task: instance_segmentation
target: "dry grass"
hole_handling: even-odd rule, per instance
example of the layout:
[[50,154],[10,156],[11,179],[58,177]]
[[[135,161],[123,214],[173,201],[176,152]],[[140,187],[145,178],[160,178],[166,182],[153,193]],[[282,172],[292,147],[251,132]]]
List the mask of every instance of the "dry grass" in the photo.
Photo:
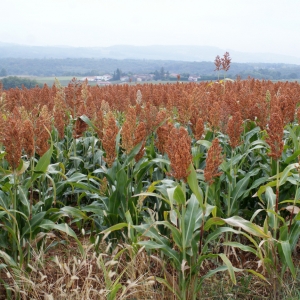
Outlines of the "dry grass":
[[[8,283],[13,300],[19,292],[20,299],[37,299],[49,300],[53,299],[57,300],[70,299],[74,300],[91,299],[109,299],[110,293],[117,288],[116,299],[170,299],[170,294],[156,283],[155,276],[162,276],[160,269],[151,259],[143,248],[136,252],[132,246],[126,244],[118,245],[112,250],[111,245],[101,245],[101,253],[97,254],[94,250],[94,245],[90,243],[88,239],[82,239],[85,250],[85,254],[83,258],[77,249],[76,244],[70,243],[66,245],[60,244],[52,248],[46,252],[42,250],[36,251],[32,248],[32,258],[27,270],[2,269],[1,278]],[[2,283],[0,291],[3,296],[0,299],[6,299],[4,286]]]
[[[113,247],[104,243],[100,245],[99,253],[94,252],[94,245],[90,243],[88,238],[81,238],[85,251],[84,257],[80,254],[75,243],[70,241],[66,244],[60,243],[53,247],[54,239],[38,251],[32,248],[32,257],[27,271],[22,270],[2,269],[1,277],[8,285],[11,292],[11,299],[15,299],[18,292],[21,299],[54,300],[111,299],[177,299],[167,289],[155,280],[155,276],[164,277],[161,268],[156,259],[151,258],[142,247],[137,251],[130,245],[123,243]],[[233,285],[227,273],[218,274],[206,281],[201,292],[201,299],[270,299],[270,286],[253,275],[237,274],[237,286]],[[282,285],[281,299],[299,299],[299,293],[300,271],[295,281],[288,273]],[[205,274],[209,270],[217,266],[208,260],[203,266],[201,273]],[[10,299],[5,294],[3,282],[0,286],[0,299]],[[299,250],[294,255],[296,267],[300,270]],[[117,285],[119,288],[114,298],[110,293]],[[176,278],[175,271],[168,265],[169,273]],[[232,254],[233,264],[235,259]],[[257,263],[252,260],[252,264]]]

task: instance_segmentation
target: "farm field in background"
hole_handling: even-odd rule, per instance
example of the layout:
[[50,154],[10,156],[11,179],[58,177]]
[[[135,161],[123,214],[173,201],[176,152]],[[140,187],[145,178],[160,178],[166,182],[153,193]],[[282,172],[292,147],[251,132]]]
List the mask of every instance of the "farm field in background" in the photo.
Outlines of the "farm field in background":
[[211,299],[299,299],[299,289],[300,181],[300,85],[296,82],[275,82],[250,79],[246,80],[186,83],[114,85],[102,87],[89,85],[68,77],[58,77],[53,86],[52,78],[39,78],[50,83],[42,88],[0,90],[1,127],[0,208],[0,290],[6,298],[33,299],[142,299]]
[[[83,77],[77,76],[68,76],[48,77],[39,77],[33,76],[35,77],[30,77],[28,78],[35,79],[38,83],[43,84],[47,84],[48,86],[52,86],[55,82],[55,78],[59,81],[62,86],[67,86],[74,77],[78,80],[79,80]],[[140,83],[133,82],[131,83],[123,83],[120,81],[116,82],[110,82],[113,84],[121,84],[119,83],[131,85],[138,84],[172,84],[175,82],[173,81],[148,81]],[[299,82],[299,80],[292,80],[288,79],[290,80],[280,80],[283,82]],[[97,85],[97,82],[89,82],[89,85],[93,86]],[[278,82],[276,81],[278,80],[274,81],[272,82]],[[200,79],[200,81],[198,83],[202,81]],[[185,82],[183,83],[187,83],[189,82]]]

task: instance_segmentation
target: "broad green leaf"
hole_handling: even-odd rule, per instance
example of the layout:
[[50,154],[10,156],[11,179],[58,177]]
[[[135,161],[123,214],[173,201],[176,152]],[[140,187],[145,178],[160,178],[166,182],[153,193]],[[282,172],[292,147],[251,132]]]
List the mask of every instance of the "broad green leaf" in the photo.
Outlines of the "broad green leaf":
[[50,163],[51,158],[53,151],[53,144],[51,140],[51,144],[50,147],[46,153],[40,158],[34,169],[34,172],[32,176],[31,175],[31,180],[27,182],[26,188],[28,189],[37,178],[43,174],[45,174]]
[[185,194],[182,189],[180,185],[177,185],[174,191],[173,197],[177,204],[180,205],[184,205],[186,201]]
[[224,219],[223,219],[219,217],[214,217],[209,219],[205,222],[204,229],[206,231],[208,231],[209,230],[211,226],[215,225],[219,226],[217,225],[224,225],[225,223]]
[[146,246],[144,247],[148,250],[158,249],[161,249],[166,247],[166,245],[157,243],[158,242],[152,241],[140,241],[137,243],[141,246]]
[[98,205],[90,204],[92,205],[88,205],[80,208],[81,211],[86,212],[91,212],[96,215],[101,216],[103,215],[103,209]]
[[133,224],[134,226],[133,221],[131,215],[129,211],[128,210],[125,214],[126,220],[128,224],[128,232],[129,238],[132,242],[136,242],[136,237],[134,233]]
[[24,207],[23,213],[28,217],[29,217],[30,211],[30,204],[27,197],[28,190],[23,186],[18,185],[18,192],[19,198]]
[[246,220],[238,216],[233,216],[233,217],[225,219],[222,219],[229,225],[235,227],[239,227],[251,234],[262,238],[271,238],[271,236],[267,235],[262,228],[257,225]]
[[212,143],[210,141],[206,140],[198,140],[196,143],[205,147],[208,149],[210,148]]
[[86,214],[80,210],[74,207],[69,206],[65,206],[61,208],[60,211],[61,212],[69,216],[72,216],[74,218],[85,220],[89,219],[88,218]]
[[[276,201],[276,196],[271,187],[267,187],[265,193],[266,198],[267,202],[267,210],[273,210],[275,209]],[[269,219],[269,225],[272,227],[270,228],[274,228],[275,224],[275,215],[270,213],[268,213]]]
[[86,115],[81,115],[83,116],[78,117],[92,128],[95,130],[97,130],[96,126],[94,125]]
[[121,223],[114,225],[102,231],[101,234],[105,234],[109,233],[113,231],[119,230],[123,228],[128,226],[128,224],[126,223]]
[[220,255],[219,253],[219,257],[221,257],[221,258],[225,264],[227,266],[230,277],[233,283],[236,285],[236,281],[235,272],[231,262],[230,261],[225,254],[221,253]]
[[34,215],[30,221],[30,223],[25,225],[22,231],[22,237],[26,236],[27,233],[31,231],[32,232],[36,230],[39,226],[42,221],[43,221],[46,214],[45,210]]
[[293,261],[292,262],[291,252],[291,248],[289,242],[290,241],[279,241],[278,248],[279,246],[279,251],[281,258],[282,262],[288,266],[294,278],[296,277],[296,273]]
[[[293,251],[295,248],[299,239],[300,233],[300,221],[294,219],[294,222],[292,226],[291,227],[289,237],[289,243],[291,247],[291,251]],[[299,215],[300,214],[296,215],[299,216]]]
[[241,249],[243,251],[250,252],[256,255],[257,256],[258,256],[257,251],[253,248],[249,246],[247,246],[237,242],[224,242],[223,245],[231,246],[232,247]]
[[183,245],[183,248],[186,248],[191,247],[191,240],[195,229],[196,221],[196,216],[200,209],[199,204],[194,194],[192,194],[191,198],[188,200],[187,207],[184,218],[184,225],[185,245]]
[[84,174],[77,172],[75,173],[74,173],[66,180],[69,182],[78,182],[83,180],[87,180],[87,176]]
[[182,235],[178,228],[177,228],[171,224],[167,221],[159,221],[155,223],[158,225],[163,225],[170,229],[171,231],[174,242],[176,243],[180,250],[181,252],[183,247],[182,242]]
[[[300,154],[300,149],[296,151],[292,154],[292,155],[286,158],[284,162],[286,163],[284,164],[289,164],[295,160],[296,159],[297,159]],[[297,144],[299,144],[298,142]]]
[[285,171],[278,173],[280,174],[271,177],[270,179],[279,179],[279,186],[283,185],[286,181],[289,175],[290,176],[292,174],[291,171],[292,170],[298,167],[299,167],[299,163],[294,163],[289,165],[283,170]]
[[202,209],[203,209],[203,197],[202,192],[198,184],[197,175],[195,170],[192,164],[189,165],[188,171],[190,172],[188,177],[187,180],[189,186],[192,191],[195,195]]
[[82,255],[84,255],[84,250],[74,231],[65,223],[61,224],[56,224],[53,222],[49,220],[44,220],[39,226],[39,227],[49,231],[53,230],[57,230],[63,232],[72,237],[75,239]]
[[257,175],[257,174],[259,171],[259,169],[255,169],[255,170],[246,174],[242,179],[238,181],[235,187],[232,192],[232,198],[230,207],[230,211],[231,213],[235,213],[235,211],[233,211],[234,207],[238,206],[237,205],[237,201],[238,201],[242,200],[240,199],[245,192],[251,177]]

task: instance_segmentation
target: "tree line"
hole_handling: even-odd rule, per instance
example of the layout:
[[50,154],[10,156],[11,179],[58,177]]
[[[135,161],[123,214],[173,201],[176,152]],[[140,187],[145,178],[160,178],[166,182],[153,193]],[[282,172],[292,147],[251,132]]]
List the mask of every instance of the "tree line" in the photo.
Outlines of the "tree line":
[[[149,60],[127,59],[122,60],[112,59],[71,58],[65,59],[32,59],[6,58],[0,60],[0,70],[3,70],[2,77],[8,75],[22,75],[45,76],[95,76],[107,73],[113,74],[118,69],[124,73],[141,74],[147,74],[152,73],[157,80],[165,79],[170,73],[191,74],[201,76],[201,78],[206,78],[215,77],[214,71],[215,67],[213,62],[192,62],[164,60]],[[300,79],[300,65],[261,63],[235,63],[233,62],[230,69],[227,73],[227,77],[234,78],[238,76],[245,79],[249,76],[258,79],[274,80],[289,79]],[[123,75],[115,73],[115,79]],[[166,70],[164,77],[162,74],[162,69]]]

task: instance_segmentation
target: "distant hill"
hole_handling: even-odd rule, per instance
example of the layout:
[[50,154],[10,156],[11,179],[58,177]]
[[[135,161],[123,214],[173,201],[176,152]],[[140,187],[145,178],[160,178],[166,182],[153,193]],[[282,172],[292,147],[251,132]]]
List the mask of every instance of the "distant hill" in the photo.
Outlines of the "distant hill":
[[160,45],[146,46],[141,46],[119,45],[108,47],[79,47],[57,46],[31,46],[3,43],[0,42],[0,58],[15,58],[38,59],[47,59],[51,58],[55,59],[74,58],[93,58],[98,59],[102,58],[117,59],[134,59],[157,60],[168,60],[198,62],[204,61],[211,62],[215,59],[216,55],[223,55],[225,51],[229,51],[233,62],[240,63],[275,63],[296,64],[300,65],[300,57],[296,57],[267,53],[246,53],[233,50],[207,46],[164,46]]
[[[73,76],[77,77],[101,75],[107,73],[113,74],[118,69],[127,74],[146,74],[153,73],[162,69],[166,72],[185,75],[190,74],[200,76],[202,80],[213,80],[217,78],[218,73],[214,71],[215,67],[214,62],[192,62],[186,61],[164,60],[130,59],[116,59],[104,58],[100,59],[92,58],[77,58],[55,59],[51,58],[43,59],[6,58],[0,58],[0,74],[11,75],[44,76]],[[233,62],[226,76],[232,78],[239,76],[244,79],[249,76],[253,78],[262,79],[278,80],[287,79],[300,79],[300,65],[265,63],[237,63]],[[223,76],[222,71],[219,76]]]

